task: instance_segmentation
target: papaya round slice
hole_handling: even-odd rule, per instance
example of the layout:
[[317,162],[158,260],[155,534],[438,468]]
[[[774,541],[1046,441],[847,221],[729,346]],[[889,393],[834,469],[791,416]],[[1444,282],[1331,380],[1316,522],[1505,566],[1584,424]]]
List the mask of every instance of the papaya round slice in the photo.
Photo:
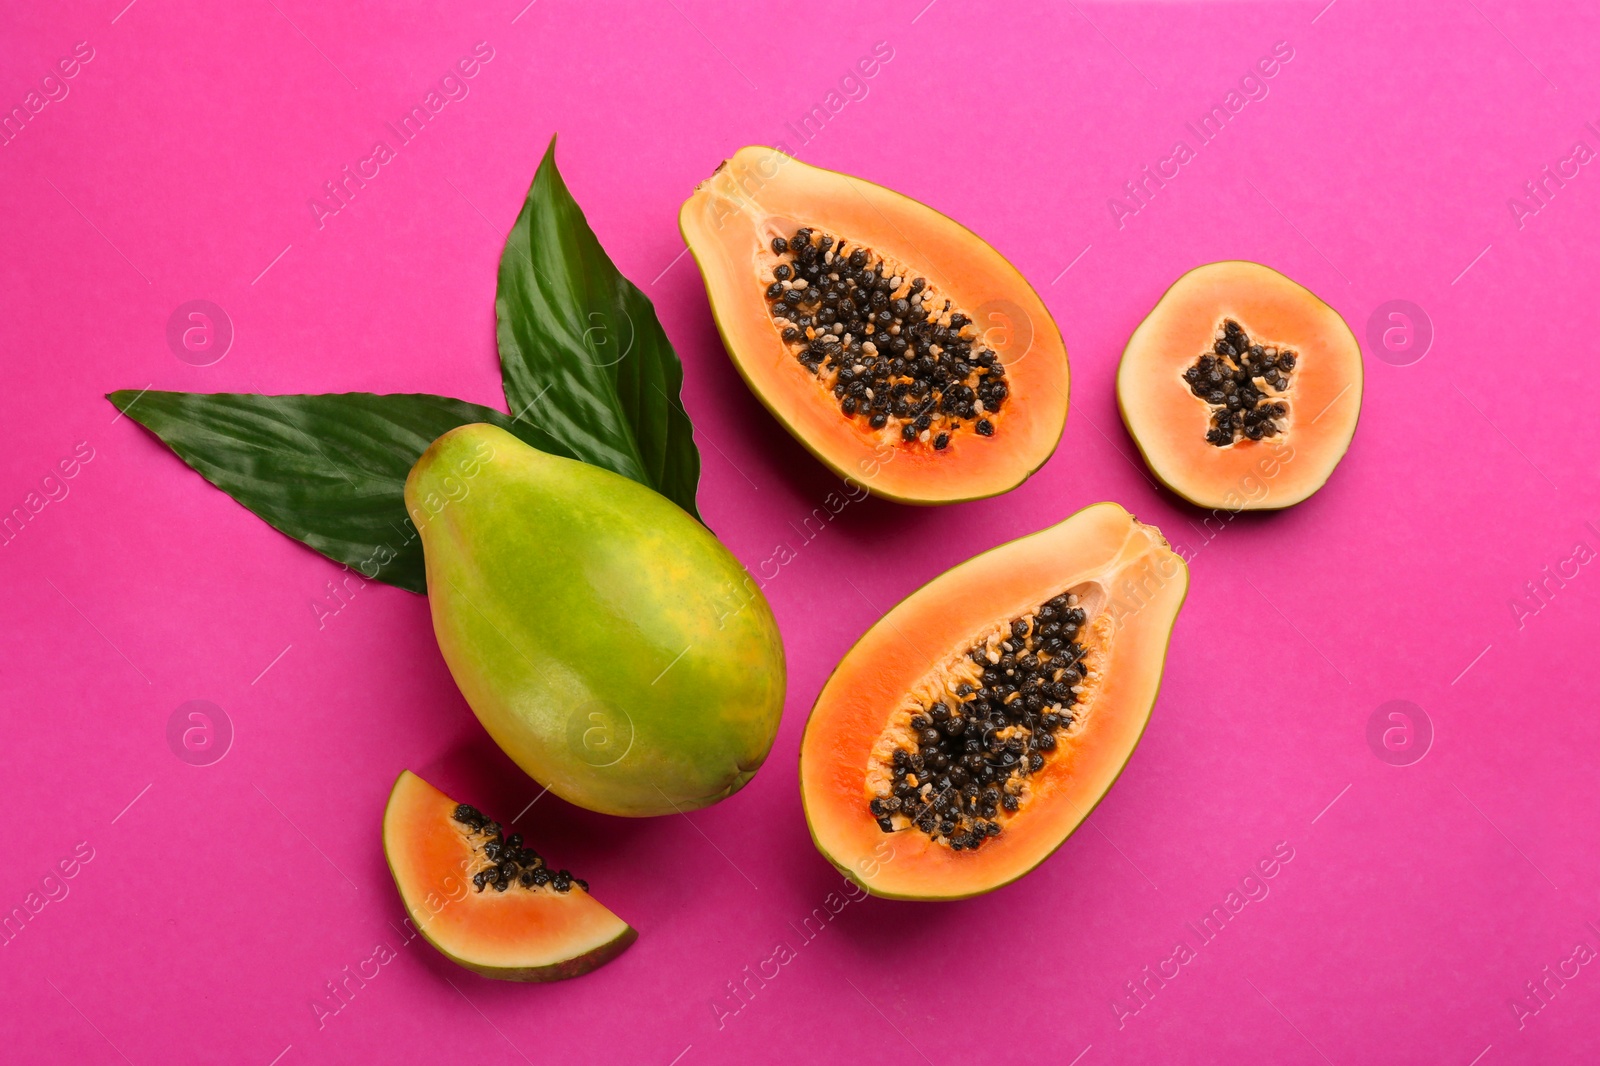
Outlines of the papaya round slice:
[[400,773],[384,813],[383,840],[388,863],[410,920],[432,945],[457,964],[491,978],[527,982],[546,982],[584,975],[616,957],[637,939],[637,932],[589,895],[587,883],[562,870],[552,870],[514,834],[506,836],[500,826],[469,805],[459,804],[411,771]]
[[1169,637],[1187,590],[1188,570],[1156,528],[1138,522],[1116,503],[1099,503],[1039,532],[995,548],[947,571],[894,607],[857,642],[828,679],[808,719],[799,752],[802,800],[815,845],[842,873],[876,896],[925,900],[958,899],[991,891],[1033,870],[1071,835],[1114,783],[1143,734],[1159,688]]
[[1306,288],[1266,266],[1241,260],[1198,266],[1171,286],[1133,333],[1122,356],[1117,378],[1119,407],[1128,430],[1153,474],[1172,491],[1200,507],[1240,510],[1280,509],[1305,500],[1325,483],[1351,443],[1362,402],[1363,369],[1359,342],[1340,315]]
[[976,234],[919,202],[859,178],[807,165],[773,148],[746,146],[697,187],[680,211],[681,232],[703,275],[714,319],[733,362],[751,390],[796,439],[829,468],[879,496],[907,503],[940,504],[997,495],[1016,487],[1047,460],[1063,435],[1070,380],[1065,345],[1044,303],[1016,269]]

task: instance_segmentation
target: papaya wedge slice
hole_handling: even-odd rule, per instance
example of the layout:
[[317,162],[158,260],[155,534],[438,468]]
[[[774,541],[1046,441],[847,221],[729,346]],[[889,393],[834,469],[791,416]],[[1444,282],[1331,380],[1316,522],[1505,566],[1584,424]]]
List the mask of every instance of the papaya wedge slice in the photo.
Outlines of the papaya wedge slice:
[[388,864],[411,922],[434,947],[457,964],[491,978],[524,982],[547,982],[583,975],[614,959],[636,940],[638,933],[590,895],[586,884],[563,870],[551,870],[514,835],[506,837],[499,826],[468,805],[459,804],[414,773],[403,770],[393,788],[383,818],[383,842]]

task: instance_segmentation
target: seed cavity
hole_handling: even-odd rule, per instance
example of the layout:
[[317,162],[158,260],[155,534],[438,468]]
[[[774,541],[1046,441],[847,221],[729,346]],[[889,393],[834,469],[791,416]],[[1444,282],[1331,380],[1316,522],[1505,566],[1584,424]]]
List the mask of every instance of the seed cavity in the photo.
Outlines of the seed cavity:
[[997,628],[968,650],[929,697],[913,701],[914,708],[903,728],[892,725],[897,742],[874,750],[876,784],[867,808],[884,833],[914,828],[955,851],[978,849],[987,838],[996,837],[1028,796],[1028,782],[1061,748],[1079,717],[1075,711],[1093,674],[1089,653],[1079,638],[1089,618],[1076,593],[1061,593],[1034,610]]
[[1183,377],[1191,392],[1211,406],[1211,418],[1205,439],[1214,446],[1225,447],[1241,439],[1256,440],[1273,437],[1284,430],[1280,422],[1288,415],[1289,405],[1280,398],[1286,394],[1297,358],[1293,351],[1252,343],[1242,326],[1228,318],[1216,332],[1212,352],[1201,355],[1197,362],[1184,371]]
[[522,835],[513,833],[506,838],[499,823],[490,820],[476,808],[467,804],[459,804],[453,813],[453,819],[467,828],[467,835],[476,855],[487,863],[473,872],[471,879],[479,893],[488,888],[502,893],[515,886],[529,890],[548,886],[560,893],[568,893],[575,884],[587,892],[589,887],[586,881],[575,877],[567,870],[551,871],[538,854],[523,846]]
[[844,416],[863,419],[886,440],[943,452],[965,427],[982,437],[994,436],[1009,391],[1005,368],[996,352],[984,345],[971,318],[936,293],[927,280],[899,270],[872,250],[802,227],[791,237],[774,237],[770,245],[776,260],[766,292],[775,324],[797,360],[829,389]]

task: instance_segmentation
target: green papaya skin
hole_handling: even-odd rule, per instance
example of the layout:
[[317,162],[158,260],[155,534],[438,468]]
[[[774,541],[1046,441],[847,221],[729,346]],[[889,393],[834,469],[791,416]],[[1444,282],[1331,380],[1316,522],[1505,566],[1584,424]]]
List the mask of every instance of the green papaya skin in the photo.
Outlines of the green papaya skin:
[[771,749],[784,703],[786,672],[782,640],[768,604],[742,565],[704,526],[657,492],[601,468],[540,452],[493,425],[475,424],[455,428],[435,441],[412,468],[405,489],[406,506],[422,536],[431,611],[437,642],[457,685],[490,736],[525,772],[568,802],[594,811],[621,816],[653,816],[702,808],[729,796],[750,780]]

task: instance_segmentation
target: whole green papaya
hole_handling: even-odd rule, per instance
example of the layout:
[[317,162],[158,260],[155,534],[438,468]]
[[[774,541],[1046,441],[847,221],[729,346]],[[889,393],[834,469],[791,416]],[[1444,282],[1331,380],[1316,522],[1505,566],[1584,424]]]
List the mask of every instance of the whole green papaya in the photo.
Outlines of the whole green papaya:
[[439,646],[457,685],[489,734],[529,775],[572,804],[612,815],[645,816],[687,811],[713,804],[747,784],[771,749],[785,698],[785,661],[781,638],[768,603],[739,562],[701,523],[651,489],[601,468],[540,452],[495,426],[477,423],[453,429],[434,441],[411,470],[404,490],[408,509],[422,536],[432,619]]

